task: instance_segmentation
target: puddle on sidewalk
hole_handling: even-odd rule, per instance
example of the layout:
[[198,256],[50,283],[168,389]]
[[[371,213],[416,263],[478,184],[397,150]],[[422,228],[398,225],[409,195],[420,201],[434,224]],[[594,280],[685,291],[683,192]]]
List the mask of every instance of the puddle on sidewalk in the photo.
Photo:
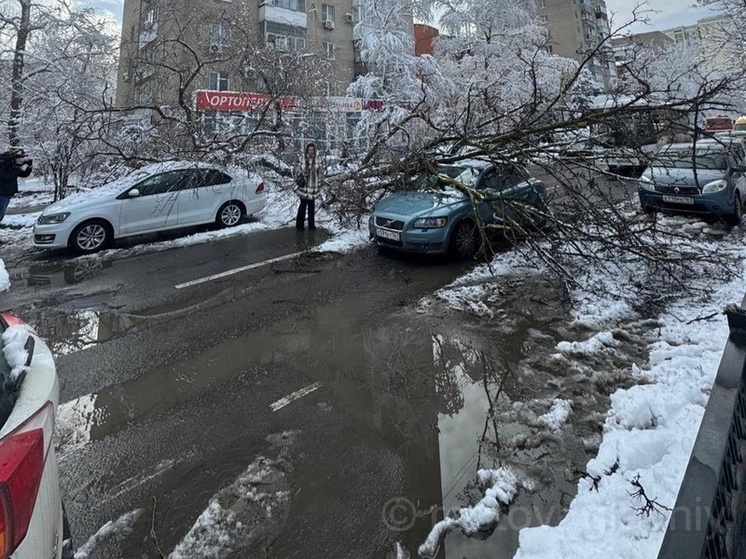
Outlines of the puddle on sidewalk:
[[[555,524],[563,517],[576,488],[577,475],[597,447],[611,385],[623,382],[617,378],[603,380],[595,362],[586,369],[554,358],[558,341],[567,339],[568,314],[554,286],[524,278],[510,286],[493,304],[493,319],[483,321],[457,313],[418,314],[408,306],[379,324],[368,323],[376,294],[359,294],[320,308],[303,319],[282,323],[227,342],[185,361],[158,367],[136,379],[61,406],[59,437],[62,457],[75,446],[102,439],[132,425],[159,416],[217,386],[261,366],[288,367],[302,363],[312,382],[322,383],[315,397],[323,398],[322,406],[340,406],[380,435],[401,457],[407,471],[406,501],[411,509],[386,524],[414,557],[434,524],[445,514],[482,498],[474,483],[477,468],[511,466],[535,483],[534,491],[520,493],[507,518],[485,542],[450,534],[437,555],[442,559],[512,558],[520,528],[544,523]],[[572,411],[568,424],[554,430],[541,421],[558,398],[570,400]],[[206,503],[215,488],[208,483],[203,496],[193,487],[195,502]]]

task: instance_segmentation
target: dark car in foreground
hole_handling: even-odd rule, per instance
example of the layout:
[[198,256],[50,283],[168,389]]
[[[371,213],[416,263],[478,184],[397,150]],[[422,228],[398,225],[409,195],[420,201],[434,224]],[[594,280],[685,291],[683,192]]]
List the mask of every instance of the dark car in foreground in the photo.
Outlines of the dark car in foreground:
[[746,195],[746,154],[742,143],[728,138],[704,140],[694,143],[671,144],[660,149],[653,158],[651,164],[641,176],[638,187],[639,200],[643,210],[648,212],[663,211],[704,216],[715,219],[722,219],[731,224],[741,224],[743,213],[743,202]]
[[[530,176],[524,167],[512,163],[494,164],[488,161],[470,160],[451,165],[437,165],[437,172],[425,172],[413,179],[408,189],[391,193],[376,205],[369,219],[370,237],[377,245],[407,252],[436,254],[449,253],[460,258],[472,258],[481,247],[480,224],[500,225],[506,228],[520,228],[536,226],[546,213],[544,183]],[[454,185],[453,181],[474,191],[476,197],[474,202],[461,190]]]

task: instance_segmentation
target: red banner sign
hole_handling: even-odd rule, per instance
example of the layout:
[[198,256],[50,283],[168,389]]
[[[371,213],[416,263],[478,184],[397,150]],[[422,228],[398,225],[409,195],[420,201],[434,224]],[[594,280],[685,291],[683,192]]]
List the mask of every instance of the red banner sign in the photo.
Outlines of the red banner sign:
[[233,111],[246,111],[263,110],[268,107],[273,108],[279,103],[280,107],[284,110],[289,110],[293,108],[294,104],[294,100],[289,97],[274,98],[268,94],[252,93],[246,93],[223,91],[213,91],[201,90],[196,92],[196,104],[198,110]]

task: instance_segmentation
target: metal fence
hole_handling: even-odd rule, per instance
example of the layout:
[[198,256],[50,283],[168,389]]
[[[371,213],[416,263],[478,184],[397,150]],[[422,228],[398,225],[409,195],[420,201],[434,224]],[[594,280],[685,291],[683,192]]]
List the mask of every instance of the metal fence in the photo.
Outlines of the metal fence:
[[[746,469],[745,459],[746,425],[746,384],[743,379],[746,365],[746,314],[730,309],[727,314],[730,333],[711,393],[668,527],[657,559],[731,559],[746,558],[746,493],[744,484]],[[742,304],[746,306],[746,298]]]

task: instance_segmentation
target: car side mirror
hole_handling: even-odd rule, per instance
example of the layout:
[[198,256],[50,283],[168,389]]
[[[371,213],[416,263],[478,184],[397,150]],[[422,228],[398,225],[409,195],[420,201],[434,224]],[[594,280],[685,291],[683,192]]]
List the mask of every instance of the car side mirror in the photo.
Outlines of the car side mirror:
[[135,198],[140,196],[140,192],[138,189],[134,188],[134,189],[129,190],[127,194],[129,198]]

